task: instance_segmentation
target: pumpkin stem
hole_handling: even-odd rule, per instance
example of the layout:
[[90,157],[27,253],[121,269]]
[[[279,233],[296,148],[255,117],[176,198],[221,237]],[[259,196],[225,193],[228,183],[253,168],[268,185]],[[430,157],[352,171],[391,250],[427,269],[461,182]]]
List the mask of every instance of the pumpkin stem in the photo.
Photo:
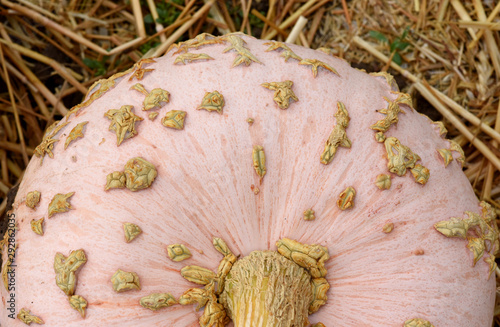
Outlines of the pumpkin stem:
[[223,292],[220,297],[220,301],[225,307],[229,317],[233,320],[235,327],[270,327],[305,326],[309,325],[308,316],[308,309],[313,297],[311,287],[311,275],[303,268],[274,251],[254,251],[247,256],[237,261],[233,266],[226,278]]

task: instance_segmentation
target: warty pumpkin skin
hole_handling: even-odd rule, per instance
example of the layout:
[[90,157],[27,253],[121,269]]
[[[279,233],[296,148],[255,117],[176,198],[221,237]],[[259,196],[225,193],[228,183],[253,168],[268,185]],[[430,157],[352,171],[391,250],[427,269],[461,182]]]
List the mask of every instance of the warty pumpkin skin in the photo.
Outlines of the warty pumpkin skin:
[[[320,67],[315,78],[310,66],[291,58],[285,62],[283,49],[269,52],[266,42],[236,34],[258,61],[232,67],[237,54],[234,50],[222,51],[231,45],[229,41],[188,49],[190,53],[202,53],[214,58],[174,64],[176,47],[162,57],[135,67],[89,105],[63,119],[59,124],[70,122],[54,136],[53,158],[32,158],[20,187],[13,210],[18,226],[16,231],[15,284],[16,315],[22,307],[43,319],[47,326],[199,326],[198,320],[203,312],[192,305],[175,305],[154,312],[139,305],[139,299],[152,293],[170,293],[177,299],[188,289],[200,286],[181,278],[180,270],[187,265],[196,265],[216,271],[222,256],[212,245],[212,237],[222,237],[234,254],[244,256],[255,250],[276,250],[276,241],[287,238],[306,244],[320,244],[328,249],[330,257],[325,263],[329,287],[327,303],[309,317],[309,322],[341,327],[374,326],[401,327],[410,319],[420,318],[437,327],[491,326],[495,296],[495,277],[489,277],[490,266],[482,258],[473,267],[473,254],[464,239],[446,237],[435,229],[434,224],[456,217],[463,221],[467,210],[481,215],[482,209],[458,161],[454,159],[446,168],[437,150],[450,148],[450,142],[440,135],[439,127],[404,103],[400,103],[399,123],[391,125],[384,136],[396,138],[422,159],[418,163],[429,169],[430,177],[425,185],[417,184],[409,168],[402,177],[388,172],[388,161],[384,143],[377,142],[372,125],[387,116],[379,112],[400,96],[382,76],[372,76],[351,68],[346,62],[322,52],[288,45],[302,59],[317,59],[332,66],[338,74]],[[55,283],[54,258],[58,252],[66,256],[76,249],[84,249],[87,261],[77,272],[76,293],[88,301],[85,319],[70,307],[67,296]],[[125,165],[133,157],[142,157],[156,167],[157,175],[150,187],[133,192],[126,188],[105,190],[107,175],[123,170]],[[339,101],[344,105],[350,118],[346,132],[352,147],[339,147],[332,161],[326,165],[320,162],[326,141],[339,120],[334,117]],[[136,135],[125,139],[117,147],[117,136],[105,114],[124,105],[134,106],[131,112],[142,119],[135,122]],[[291,99],[287,109],[281,109],[273,99],[274,92],[262,83],[293,81],[292,90],[299,101]],[[118,269],[136,273],[140,280],[140,289],[117,293],[113,289],[111,278]],[[147,92],[159,88],[169,91],[169,101],[148,111],[141,110],[145,95],[131,86],[141,83]],[[206,92],[220,91],[226,102],[221,112],[198,109]],[[183,130],[164,127],[160,121],[171,109],[187,112]],[[48,216],[48,208],[54,195],[71,193],[70,210]],[[193,256],[178,263],[168,258],[167,246],[183,243]],[[266,173],[262,179],[254,170],[252,153],[255,145],[262,146],[265,156]],[[338,197],[350,185],[356,192],[352,208],[342,211],[337,204]],[[144,231],[130,243],[125,242],[122,224],[127,222],[137,224]],[[77,138],[64,149],[65,140],[75,126],[85,121],[82,138]],[[1,326],[24,326],[19,319],[9,319],[9,310],[1,310]],[[392,184],[388,190],[380,190],[375,183],[379,174],[391,175]],[[41,193],[41,200],[33,210],[25,204],[28,193],[36,190]],[[43,218],[44,236],[36,235],[30,227],[31,220]],[[316,218],[310,222],[302,218],[306,209],[313,209]],[[9,292],[1,286],[2,305],[8,306]],[[137,77],[130,81],[130,76],[140,69],[153,69]],[[102,82],[90,90],[87,100],[102,86]],[[388,222],[395,226],[390,233],[383,233]],[[160,114],[153,121],[147,117],[152,111]],[[7,258],[7,243],[3,252],[4,266]],[[453,150],[453,158],[461,155]]]

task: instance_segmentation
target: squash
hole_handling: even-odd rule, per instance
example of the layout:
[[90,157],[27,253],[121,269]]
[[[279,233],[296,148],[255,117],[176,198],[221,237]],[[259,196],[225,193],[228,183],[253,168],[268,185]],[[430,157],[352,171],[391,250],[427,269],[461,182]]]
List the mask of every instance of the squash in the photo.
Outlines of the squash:
[[411,96],[400,92],[389,73],[367,74],[328,53],[274,41],[266,42],[237,33],[219,37],[203,34],[172,47],[163,58],[143,59],[128,70],[94,84],[85,100],[58,123],[49,128],[28,167],[9,217],[10,227],[3,242],[2,293],[2,327],[45,322],[46,326],[302,326],[424,326],[455,327],[490,326],[495,298],[494,257],[499,248],[495,214],[487,203],[479,203],[462,170],[463,152],[457,144],[444,138],[446,129],[412,109]]

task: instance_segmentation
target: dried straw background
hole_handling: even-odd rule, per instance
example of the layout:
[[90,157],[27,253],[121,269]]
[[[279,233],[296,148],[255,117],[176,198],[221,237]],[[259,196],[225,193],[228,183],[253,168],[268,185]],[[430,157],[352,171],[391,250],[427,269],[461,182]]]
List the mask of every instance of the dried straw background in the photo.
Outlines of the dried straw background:
[[[60,118],[73,106],[81,102],[88,89],[95,81],[126,69],[142,57],[161,56],[172,43],[191,38],[202,32],[218,35],[239,31],[264,39],[288,40],[310,48],[327,47],[356,67],[372,71],[386,70],[395,76],[402,90],[412,95],[415,108],[435,120],[443,120],[449,135],[462,146],[466,154],[464,172],[472,184],[479,199],[490,202],[500,214],[500,49],[500,3],[489,0],[399,0],[393,1],[369,0],[273,0],[269,1],[249,0],[116,0],[22,0],[12,1],[0,0],[0,186],[0,217],[8,208],[9,190],[18,184],[35,147],[41,142],[44,129]],[[494,326],[500,326],[500,305],[497,305]],[[500,283],[500,268],[495,273]]]

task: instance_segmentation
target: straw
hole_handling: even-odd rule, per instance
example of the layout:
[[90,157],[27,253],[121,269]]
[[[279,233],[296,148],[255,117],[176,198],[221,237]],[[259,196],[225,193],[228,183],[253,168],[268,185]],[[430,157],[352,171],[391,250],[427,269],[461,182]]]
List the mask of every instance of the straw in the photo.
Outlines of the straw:
[[286,40],[287,43],[295,43],[296,40],[304,27],[307,23],[308,21],[305,17],[301,16],[300,15],[297,21],[290,34]]
[[[158,32],[164,29],[164,26],[160,23],[157,22],[159,18],[159,17],[156,6],[154,0],[147,0],[148,6],[151,12],[151,15],[153,19],[155,22],[156,31]],[[159,34],[161,42],[165,42],[166,41],[166,37],[165,34],[161,33],[162,34]],[[146,35],[144,32],[144,37],[146,37]]]
[[[500,54],[498,49],[498,45],[497,45],[491,30],[486,28],[484,31],[487,47],[490,54],[491,59],[497,75],[497,77],[500,77],[500,63],[499,58]],[[477,0],[473,0],[474,5],[479,20],[485,22],[486,22],[487,18],[485,14],[484,9],[481,3],[481,1]]]
[[84,86],[79,83],[68,71],[65,67],[61,65],[57,62],[47,57],[18,45],[11,42],[0,39],[0,43],[7,45],[12,49],[14,49],[27,56],[34,59],[44,63],[50,66],[55,69],[58,73],[70,83],[78,89],[82,94],[86,94],[87,90]]
[[252,14],[253,14],[264,22],[270,26],[278,33],[285,37],[288,37],[289,34],[283,30],[273,22],[271,21],[266,17],[261,14],[261,13],[254,9],[252,9]]
[[[310,0],[308,1],[281,24],[280,23],[279,28],[284,29],[290,26],[308,9],[315,4],[317,0]],[[278,33],[274,30],[270,32],[262,39],[268,40],[271,40]]]
[[10,2],[5,0],[1,0],[0,2],[4,5],[14,10],[22,13],[39,23],[48,28],[52,29],[65,35],[71,38],[77,42],[82,44],[101,54],[107,55],[107,51],[77,34],[73,32],[53,21],[27,8]]
[[165,41],[162,45],[158,47],[152,55],[152,57],[157,57],[161,55],[183,34],[202,16],[208,11],[213,4],[214,4],[215,0],[210,0],[201,8],[196,12],[190,20],[185,23]]

